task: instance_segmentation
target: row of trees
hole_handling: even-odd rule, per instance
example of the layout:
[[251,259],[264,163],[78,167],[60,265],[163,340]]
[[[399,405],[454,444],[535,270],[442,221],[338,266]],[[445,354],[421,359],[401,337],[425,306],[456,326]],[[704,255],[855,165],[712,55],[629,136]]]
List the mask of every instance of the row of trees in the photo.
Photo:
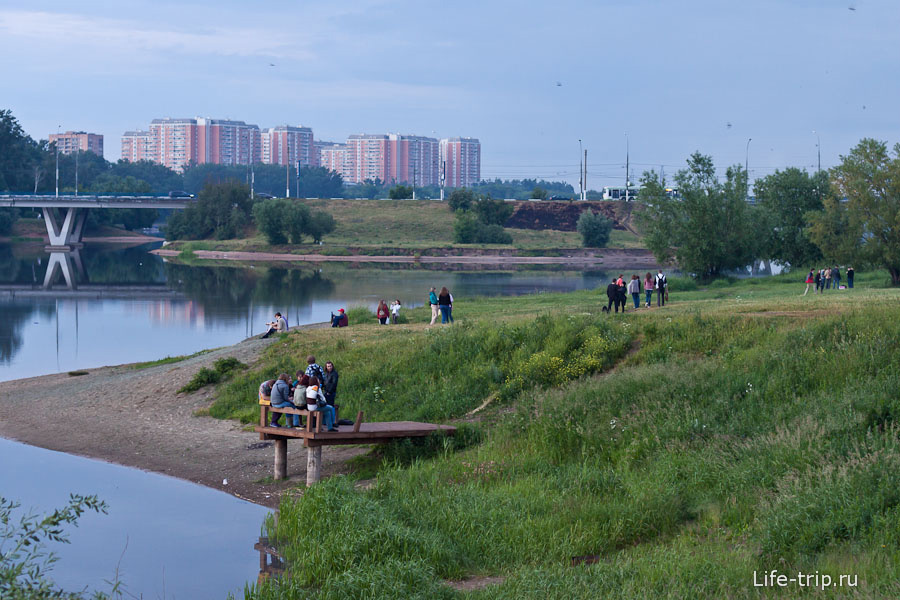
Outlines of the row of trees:
[[814,267],[817,262],[878,266],[888,270],[894,285],[900,285],[900,144],[889,151],[885,143],[865,138],[829,172],[810,173],[790,167],[759,180],[753,185],[757,204],[748,205],[748,174],[738,165],[727,168],[723,181],[718,178],[711,157],[696,153],[688,159],[687,167],[674,176],[681,198],[670,198],[665,191],[666,182],[653,171],[643,173],[640,200],[645,205],[637,216],[648,247],[660,262],[675,258],[681,269],[705,279],[714,278],[727,271],[744,268],[754,260],[774,260],[790,268],[803,270]]

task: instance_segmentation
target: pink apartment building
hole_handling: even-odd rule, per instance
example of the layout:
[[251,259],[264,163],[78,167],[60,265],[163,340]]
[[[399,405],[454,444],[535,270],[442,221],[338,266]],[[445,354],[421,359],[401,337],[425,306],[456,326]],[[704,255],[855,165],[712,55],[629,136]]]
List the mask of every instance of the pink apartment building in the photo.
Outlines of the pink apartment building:
[[441,151],[441,160],[444,164],[445,174],[445,186],[451,188],[468,187],[480,181],[481,153],[481,146],[479,140],[475,138],[459,137],[441,139],[440,143]]
[[300,165],[304,167],[318,166],[319,156],[315,147],[312,130],[308,127],[283,125],[266,130],[262,135],[261,150],[262,162],[269,164],[294,165],[299,161]]
[[103,157],[103,135],[83,132],[68,131],[64,133],[52,134],[48,136],[49,142],[56,143],[60,153],[68,154],[78,151],[89,151]]
[[356,134],[349,137],[346,144],[346,152],[343,169],[341,173],[346,183],[361,183],[367,179],[374,180],[379,179],[384,182],[390,181],[390,155],[388,147],[389,139],[387,135],[375,134]]
[[384,181],[400,183],[412,183],[418,186],[439,185],[439,168],[440,146],[438,139],[418,136],[410,136],[395,134],[389,134],[388,145],[389,156],[388,161],[388,178]]
[[347,151],[347,145],[331,142],[321,142],[315,142],[315,147],[319,157],[318,165],[331,171],[343,174]]
[[132,162],[143,160],[157,161],[157,157],[153,140],[149,131],[128,131],[121,137],[121,159]]

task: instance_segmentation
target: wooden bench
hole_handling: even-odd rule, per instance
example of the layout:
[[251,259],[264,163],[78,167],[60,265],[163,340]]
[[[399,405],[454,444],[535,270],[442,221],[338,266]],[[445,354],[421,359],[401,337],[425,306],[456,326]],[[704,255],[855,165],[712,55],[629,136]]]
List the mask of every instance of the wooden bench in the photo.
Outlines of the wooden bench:
[[[308,433],[322,433],[323,421],[324,414],[320,411],[310,411],[306,409],[297,409],[288,407],[278,408],[271,406],[270,396],[264,396],[260,401],[260,414],[259,427],[269,427],[269,413],[283,414],[288,415],[296,415],[305,421],[305,431]],[[353,432],[358,432],[362,421],[363,413],[359,412],[353,427]],[[335,407],[335,422],[334,426],[337,427],[338,415],[338,411]],[[260,440],[265,439],[265,433],[260,433]],[[286,428],[288,420],[286,416],[285,421]]]

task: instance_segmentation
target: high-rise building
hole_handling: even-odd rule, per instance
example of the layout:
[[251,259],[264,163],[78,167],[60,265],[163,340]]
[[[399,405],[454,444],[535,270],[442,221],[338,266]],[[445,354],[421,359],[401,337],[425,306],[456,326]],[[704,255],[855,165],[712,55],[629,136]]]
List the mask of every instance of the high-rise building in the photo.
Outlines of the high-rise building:
[[51,134],[47,137],[51,143],[56,143],[60,153],[69,154],[77,151],[89,151],[103,157],[103,135],[85,132],[68,131],[64,133],[55,134]]
[[121,137],[121,158],[126,161],[133,162],[145,160],[157,161],[157,155],[153,139],[149,131],[128,131]]
[[459,137],[441,139],[440,144],[440,154],[445,176],[445,186],[451,188],[468,187],[480,181],[481,155],[481,146],[479,140],[475,138]]
[[156,162],[179,172],[190,163],[198,163],[197,120],[185,118],[172,119],[167,117],[162,119],[155,119],[151,121],[150,132],[156,153]]
[[263,140],[261,145],[263,162],[271,164],[294,165],[299,161],[300,166],[305,167],[318,166],[319,157],[314,144],[313,133],[310,127],[284,125],[268,129],[262,134]]
[[389,134],[388,147],[389,154],[388,161],[388,182],[401,183],[411,183],[417,186],[439,185],[439,167],[440,145],[438,139],[419,136],[393,134]]
[[198,118],[196,139],[197,147],[197,162],[230,165],[243,165],[261,161],[260,134],[258,126],[239,121]]
[[319,157],[318,165],[343,176],[345,163],[347,154],[347,145],[333,142],[318,141],[314,143]]
[[353,134],[348,139],[343,172],[341,173],[345,182],[350,183],[360,183],[368,179],[373,180],[379,179],[384,182],[390,182],[390,168],[388,146],[389,139],[387,135],[377,134]]

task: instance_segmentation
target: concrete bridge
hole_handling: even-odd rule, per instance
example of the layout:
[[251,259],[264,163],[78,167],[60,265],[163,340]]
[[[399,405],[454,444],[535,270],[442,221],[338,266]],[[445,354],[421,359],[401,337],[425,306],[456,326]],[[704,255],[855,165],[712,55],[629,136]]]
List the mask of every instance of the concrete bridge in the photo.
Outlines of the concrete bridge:
[[[0,195],[0,207],[40,208],[47,228],[51,246],[57,248],[69,247],[82,243],[84,224],[88,209],[95,208],[103,209],[110,208],[183,209],[196,201],[192,198],[174,198],[166,196],[101,196],[83,195],[79,196],[69,195],[54,196],[38,195]],[[65,215],[59,214],[65,209]]]

